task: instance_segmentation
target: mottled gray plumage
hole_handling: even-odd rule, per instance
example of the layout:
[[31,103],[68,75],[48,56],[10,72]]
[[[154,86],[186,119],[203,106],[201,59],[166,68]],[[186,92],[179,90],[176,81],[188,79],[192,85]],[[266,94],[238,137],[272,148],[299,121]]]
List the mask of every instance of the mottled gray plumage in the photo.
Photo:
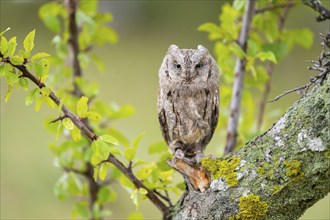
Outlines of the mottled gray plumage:
[[215,61],[209,53],[207,49],[200,44],[197,49],[180,49],[175,45],[171,45],[168,50],[159,71],[158,117],[163,136],[166,142],[169,146],[175,157],[194,159],[198,160],[197,155],[202,156],[204,150],[211,139],[218,122],[219,108],[219,72]]

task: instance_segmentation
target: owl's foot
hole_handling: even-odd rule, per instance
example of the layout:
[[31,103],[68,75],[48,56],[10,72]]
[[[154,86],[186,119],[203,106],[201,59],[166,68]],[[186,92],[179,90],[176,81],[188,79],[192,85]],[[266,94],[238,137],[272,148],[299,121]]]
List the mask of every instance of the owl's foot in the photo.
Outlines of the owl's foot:
[[198,151],[196,154],[195,158],[194,159],[197,165],[198,164],[199,164],[201,160],[204,156],[203,152],[202,151]]
[[183,149],[177,148],[175,152],[174,157],[175,158],[183,160],[185,158],[185,154],[184,153],[182,150]]

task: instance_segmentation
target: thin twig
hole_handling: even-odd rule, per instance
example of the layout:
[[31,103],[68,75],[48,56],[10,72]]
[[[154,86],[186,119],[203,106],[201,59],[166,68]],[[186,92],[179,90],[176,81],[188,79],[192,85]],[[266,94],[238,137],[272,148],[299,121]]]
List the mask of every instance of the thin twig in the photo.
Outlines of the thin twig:
[[125,167],[123,163],[116,158],[115,158],[113,154],[110,153],[108,158],[106,161],[111,163],[115,165],[134,185],[139,189],[139,188],[143,188],[148,191],[146,195],[153,204],[162,212],[164,220],[165,219],[167,219],[170,213],[168,208],[157,196],[154,192],[150,190],[133,174],[132,170],[129,169]]
[[281,4],[273,5],[259,9],[256,9],[255,12],[256,14],[261,13],[268,11],[269,11],[282,8],[288,8],[292,7],[297,3],[293,2],[288,2],[290,3]]
[[50,124],[54,123],[58,121],[62,121],[64,119],[68,117],[65,115],[63,115],[49,122],[49,124]]
[[304,85],[301,86],[290,90],[288,90],[281,94],[276,97],[272,100],[268,102],[273,102],[278,100],[282,97],[288,94],[296,91],[300,91],[304,90],[303,95],[306,95],[310,87],[314,84],[322,84],[326,77],[330,72],[330,64],[329,66],[330,60],[330,55],[328,50],[330,49],[330,33],[329,31],[326,35],[320,34],[321,37],[323,41],[321,45],[322,45],[322,51],[317,61],[307,61],[313,64],[313,66],[307,68],[310,70],[315,70],[320,72],[321,73],[317,74],[309,79],[309,82]]
[[153,190],[153,192],[169,204],[170,208],[171,207],[174,205],[171,203],[171,199],[170,201],[169,196],[166,190],[165,191],[165,195],[162,194],[156,190]]
[[[225,149],[225,154],[229,153],[236,147],[237,137],[237,132],[238,122],[240,114],[240,109],[242,94],[244,77],[246,64],[246,60],[238,58],[236,62],[235,69],[235,78],[230,106],[230,117],[228,122],[227,131],[227,141]],[[242,25],[238,42],[244,52],[246,52],[248,35],[250,29],[251,23],[252,18],[254,14],[254,10],[255,0],[251,0],[247,2],[243,18]]]
[[312,83],[310,82],[307,84],[302,86],[289,90],[288,90],[281,94],[275,97],[273,100],[267,102],[269,103],[274,102],[278,100],[282,97],[288,94],[296,91],[300,91],[305,89]]

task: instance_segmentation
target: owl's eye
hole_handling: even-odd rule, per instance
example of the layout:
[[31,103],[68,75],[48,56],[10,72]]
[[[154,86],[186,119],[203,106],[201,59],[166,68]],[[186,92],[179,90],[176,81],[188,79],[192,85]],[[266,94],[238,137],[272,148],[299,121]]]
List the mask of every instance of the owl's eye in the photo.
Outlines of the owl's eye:
[[199,68],[200,68],[204,65],[200,63],[199,63],[194,67]]
[[178,69],[182,68],[181,67],[181,65],[179,64],[175,64],[175,67]]

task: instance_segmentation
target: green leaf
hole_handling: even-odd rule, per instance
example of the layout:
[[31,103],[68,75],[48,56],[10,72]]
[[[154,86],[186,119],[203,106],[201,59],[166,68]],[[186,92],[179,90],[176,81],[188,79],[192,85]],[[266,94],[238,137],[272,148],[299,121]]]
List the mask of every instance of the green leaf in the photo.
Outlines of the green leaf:
[[25,51],[30,52],[31,52],[34,47],[34,41],[35,33],[35,29],[29,33],[24,40],[23,44],[24,46]]
[[35,61],[43,58],[51,56],[49,54],[45,53],[41,52],[43,53],[38,53],[34,55],[31,59],[32,62],[36,62]]
[[38,98],[35,103],[35,111],[37,112],[41,109],[42,105],[42,98]]
[[245,57],[245,53],[241,47],[235,42],[233,42],[233,43],[229,45],[230,51],[231,51],[237,56],[241,59],[243,59]]
[[0,37],[5,33],[10,30],[10,27],[8,27],[4,32],[3,30],[0,34]]
[[38,78],[42,80],[40,81],[44,81],[48,75],[50,68],[50,64],[48,59],[44,58],[39,61],[34,63],[34,70]]
[[171,170],[163,171],[159,172],[159,177],[164,181],[171,181],[172,179],[172,175],[174,172],[174,170],[173,169],[169,169]]
[[44,96],[49,96],[51,91],[50,89],[46,87],[42,87],[41,90],[41,94]]
[[150,175],[152,171],[153,170],[149,167],[145,167],[141,168],[141,169],[137,171],[136,175],[140,180],[144,180],[148,178]]
[[68,181],[69,177],[68,173],[64,173],[58,180],[55,185],[53,190],[55,195],[56,195],[58,199],[63,201],[63,200],[67,199],[69,195],[68,188]]
[[97,112],[93,111],[88,111],[87,114],[87,118],[91,120],[92,121],[98,122],[102,119],[101,115]]
[[51,31],[55,33],[59,33],[61,30],[61,22],[59,17],[58,16],[62,9],[64,12],[63,6],[58,2],[49,2],[49,3],[42,5],[42,6],[39,11],[39,15],[41,19],[44,23],[47,28]]
[[102,181],[105,180],[107,174],[108,168],[108,167],[106,163],[102,163],[100,166],[99,171],[99,177]]
[[97,198],[98,196],[98,202],[100,202],[102,204],[109,202],[113,202],[117,199],[117,195],[116,195],[115,191],[112,190],[105,186],[103,188],[102,186],[98,193]]
[[82,96],[78,102],[77,105],[77,113],[80,118],[85,118],[87,117],[88,107],[87,102],[88,104],[88,98],[84,96]]
[[134,190],[133,190],[130,197],[135,205],[136,207],[137,209],[139,205],[138,196],[138,190],[136,189]]
[[263,45],[262,50],[263,51],[271,51],[273,52],[275,56],[277,61],[279,62],[287,55],[289,51],[289,47],[287,42],[280,42],[282,43],[277,43],[267,44]]
[[8,43],[8,47],[7,51],[4,55],[4,57],[8,57],[9,55],[9,57],[13,56],[13,55],[15,52],[17,43],[16,42],[16,37],[12,37]]
[[25,99],[25,105],[27,105],[27,106],[33,103],[40,94],[40,89],[38,88],[34,88],[36,89],[31,90],[28,94]]
[[80,129],[78,129],[75,125],[74,127],[71,131],[71,136],[74,142],[79,142],[81,139],[81,133]]
[[13,86],[17,83],[18,83],[19,80],[18,75],[10,71],[5,71],[5,75],[6,81],[8,84],[8,85]]
[[7,52],[8,48],[8,43],[7,39],[3,36],[1,38],[0,47],[0,51],[3,55],[4,54]]
[[21,77],[19,79],[19,84],[23,89],[27,91],[28,89],[28,80],[26,79],[27,78]]
[[240,10],[244,8],[246,1],[242,0],[234,0],[233,3],[233,8],[234,8],[239,11]]
[[120,107],[114,103],[111,103],[112,110],[113,111],[109,112],[109,117],[112,119],[119,119],[128,117],[134,114],[135,111],[133,106],[129,105],[124,105]]
[[25,59],[29,58],[30,56],[30,52],[24,51],[25,50],[20,50],[19,52],[20,56],[24,58]]
[[141,133],[138,137],[137,137],[133,140],[133,144],[132,144],[134,148],[137,148],[142,138],[145,136],[146,132]]
[[208,22],[210,23],[205,23],[201,25],[198,27],[198,31],[203,31],[208,33],[209,34],[208,38],[211,40],[223,39],[223,32],[219,26],[213,23]]
[[127,148],[124,155],[125,157],[128,161],[132,161],[134,159],[136,152],[136,148],[130,147],[131,148]]
[[22,57],[18,56],[14,56],[10,58],[10,62],[14,65],[18,65],[23,64],[24,60]]
[[96,165],[103,160],[107,159],[110,153],[115,154],[119,154],[121,153],[118,148],[113,146],[109,146],[107,143],[100,139],[97,140],[92,142],[92,152],[93,150],[92,161],[93,165]]
[[310,48],[313,44],[313,32],[306,28],[299,30],[294,30],[292,31],[294,36],[295,36],[294,39],[295,43],[296,43],[301,46],[305,48]]
[[56,105],[53,100],[49,97],[47,96],[43,96],[42,98],[43,102],[47,104],[47,106],[51,108],[55,108],[56,106]]
[[111,143],[115,145],[116,145],[120,144],[118,143],[118,139],[117,141],[113,136],[109,135],[101,135],[103,136],[99,136],[100,140],[105,141],[103,142]]
[[144,188],[139,188],[139,190],[138,190],[141,195],[145,195],[149,192]]
[[93,36],[93,42],[98,45],[101,46],[105,44],[106,43],[116,43],[118,40],[118,36],[116,32],[111,28],[106,26],[102,26],[97,28],[94,35]]
[[88,219],[89,218],[89,214],[88,203],[86,201],[82,201],[77,203],[76,202],[74,210],[77,214],[85,219]]
[[70,118],[64,118],[62,121],[63,124],[66,129],[70,130],[74,129],[74,124],[71,120]]
[[277,61],[275,56],[273,52],[269,51],[265,52],[259,52],[256,56],[256,58],[258,58],[262,61],[268,60],[274,63],[277,63]]
[[166,152],[168,151],[168,147],[166,143],[163,141],[159,142],[158,142],[150,145],[148,149],[148,153],[151,154],[161,153]]
[[99,72],[102,73],[105,71],[105,65],[103,61],[97,56],[95,55],[91,55],[91,58],[96,66]]
[[8,102],[12,92],[13,86],[9,86],[5,96],[5,102],[7,103]]
[[127,220],[143,220],[144,218],[143,214],[140,212],[133,212],[132,214],[131,212],[127,218]]
[[85,13],[89,16],[93,17],[96,13],[98,8],[98,1],[81,1],[79,5],[79,8]]

